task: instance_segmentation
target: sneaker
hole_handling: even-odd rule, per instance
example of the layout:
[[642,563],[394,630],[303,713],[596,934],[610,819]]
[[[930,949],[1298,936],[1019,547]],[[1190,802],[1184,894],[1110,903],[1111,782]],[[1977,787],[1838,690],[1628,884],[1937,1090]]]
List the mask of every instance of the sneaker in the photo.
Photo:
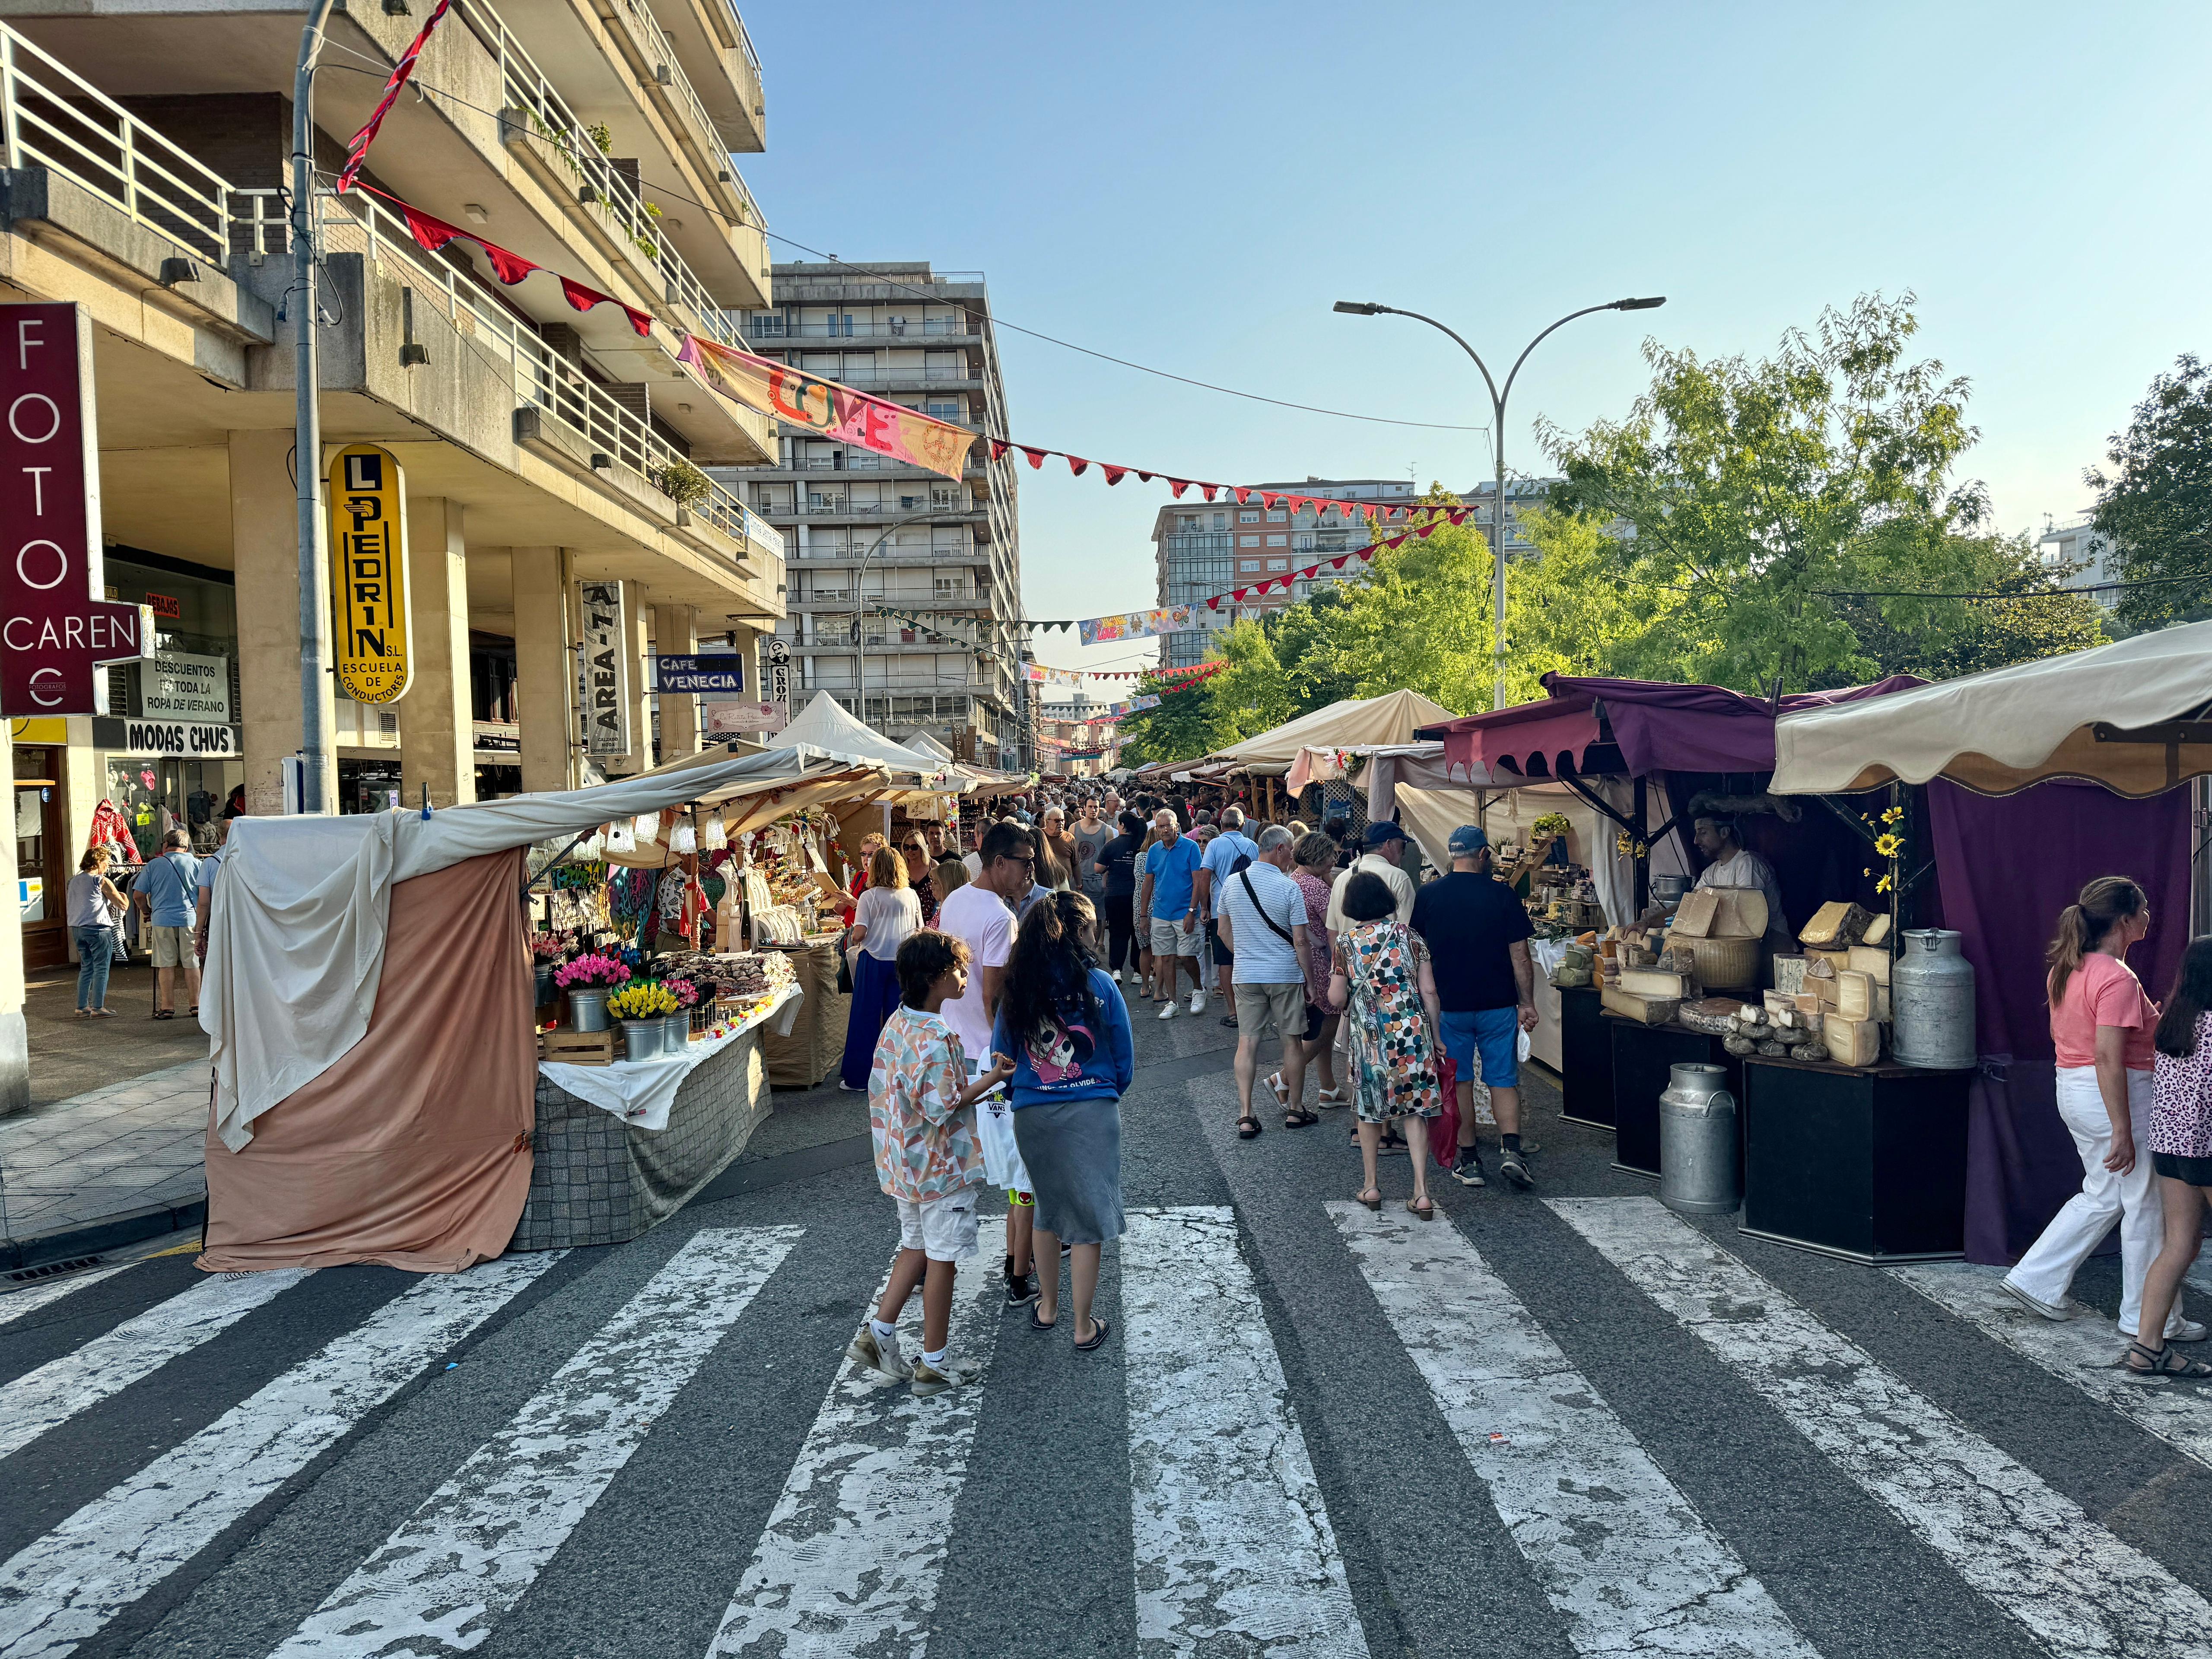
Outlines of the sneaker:
[[848,1346],[846,1355],[862,1366],[893,1381],[907,1381],[915,1368],[901,1358],[896,1335],[880,1342],[870,1324],[864,1322],[860,1331]]
[[2000,1281],[2000,1288],[2021,1306],[2045,1319],[2054,1322],[2065,1322],[2075,1316],[2076,1306],[2070,1301],[2058,1304],[2046,1303],[2020,1288],[2008,1277]]
[[1522,1154],[1512,1151],[1504,1151],[1501,1152],[1500,1172],[1510,1184],[1519,1190],[1528,1190],[1533,1185],[1533,1179]]
[[1177,1012],[1177,1005],[1172,999],[1162,1004],[1158,1018],[1164,1021],[1172,1019]]
[[1191,994],[1189,1009],[1193,1015],[1202,1014],[1206,1009],[1207,999],[1206,993],[1202,989],[1195,990]]
[[[2208,1334],[2208,1327],[2203,1322],[2185,1319],[2170,1322],[2165,1334],[2166,1343],[2191,1344],[2204,1340]],[[2136,1334],[2123,1330],[2119,1334],[2124,1340],[2132,1342],[2137,1340]]]
[[1006,1304],[1010,1306],[1021,1306],[1035,1301],[1038,1293],[1034,1274],[1015,1275],[1012,1267],[1012,1259],[1008,1256],[1004,1271]]
[[1473,1146],[1458,1148],[1455,1159],[1449,1171],[1455,1180],[1468,1187],[1480,1188],[1487,1185],[1478,1149]]
[[975,1381],[979,1372],[972,1362],[949,1362],[941,1369],[932,1366],[918,1359],[911,1369],[910,1389],[915,1397],[929,1397]]

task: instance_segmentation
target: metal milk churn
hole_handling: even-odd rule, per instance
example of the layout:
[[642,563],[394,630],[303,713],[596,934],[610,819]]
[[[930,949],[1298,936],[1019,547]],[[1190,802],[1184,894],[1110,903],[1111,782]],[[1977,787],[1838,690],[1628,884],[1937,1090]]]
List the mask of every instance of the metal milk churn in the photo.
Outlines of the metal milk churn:
[[1669,1087],[1660,1095],[1660,1200],[1668,1207],[1688,1214],[1731,1214],[1740,1206],[1741,1194],[1736,1102],[1724,1086],[1726,1073],[1721,1065],[1686,1061],[1671,1066]]
[[1964,1070],[1978,1064],[1975,1030],[1975,969],[1961,953],[1962,934],[1952,929],[1908,930],[1901,935],[1905,949],[1892,967],[1893,1053],[1898,1063],[1922,1068]]

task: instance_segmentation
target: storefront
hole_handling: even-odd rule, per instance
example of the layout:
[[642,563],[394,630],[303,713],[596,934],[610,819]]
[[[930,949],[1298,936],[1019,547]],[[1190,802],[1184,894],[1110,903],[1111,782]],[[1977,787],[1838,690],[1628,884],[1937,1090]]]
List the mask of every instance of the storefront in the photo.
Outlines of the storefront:
[[[238,707],[235,591],[231,574],[131,549],[110,548],[106,557],[106,598],[150,606],[155,624],[155,658],[109,671],[109,717],[92,720],[92,789],[121,811],[141,860],[158,854],[163,835],[173,827],[188,830],[195,853],[212,852],[220,843],[225,811],[245,780]],[[28,775],[60,776],[50,769]],[[27,775],[19,753],[18,777]]]
[[15,818],[17,902],[22,933],[25,966],[32,969],[63,965],[69,959],[64,892],[73,866],[69,860],[66,824],[67,720],[57,718],[10,721]]

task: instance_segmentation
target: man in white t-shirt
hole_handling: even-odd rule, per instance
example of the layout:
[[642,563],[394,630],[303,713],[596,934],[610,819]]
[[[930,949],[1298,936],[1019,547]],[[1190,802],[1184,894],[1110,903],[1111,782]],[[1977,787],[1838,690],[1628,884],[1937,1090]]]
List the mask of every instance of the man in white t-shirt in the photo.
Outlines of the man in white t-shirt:
[[1302,1104],[1308,1005],[1320,1003],[1323,988],[1313,983],[1304,895],[1291,874],[1294,838],[1284,826],[1269,826],[1256,841],[1257,856],[1246,868],[1226,876],[1217,890],[1216,916],[1223,939],[1233,953],[1233,990],[1238,1033],[1235,1066],[1240,1109],[1238,1133],[1248,1139],[1261,1133],[1251,1103],[1259,1047],[1265,1028],[1272,1024],[1280,1038],[1285,1127],[1307,1127],[1319,1119]]
[[[1036,853],[1028,830],[1004,822],[992,826],[983,836],[978,852],[979,870],[975,878],[944,900],[936,918],[935,927],[963,941],[969,952],[969,978],[962,996],[945,1001],[939,1012],[959,1040],[972,1079],[990,1070],[992,1030],[1004,988],[1016,931],[1015,903],[1031,887]],[[1034,1209],[1024,1170],[1017,1170],[1018,1183],[1011,1188],[1007,1224],[1008,1255],[1004,1267],[1008,1304],[1021,1306],[1037,1295],[1030,1271]],[[977,1110],[988,1109],[988,1099]]]
[[1761,890],[1768,906],[1768,924],[1763,947],[1769,955],[1794,949],[1794,939],[1784,913],[1781,889],[1772,867],[1762,857],[1743,847],[1735,819],[1715,814],[1698,814],[1693,820],[1693,838],[1699,853],[1710,861],[1697,880],[1697,887]]
[[[1412,878],[1401,866],[1409,838],[1396,823],[1385,821],[1369,824],[1363,838],[1364,851],[1346,872],[1364,871],[1379,876],[1390,889],[1396,903],[1396,920],[1410,922],[1416,891]],[[1331,934],[1343,933],[1351,924],[1341,910],[1345,882],[1340,878],[1334,884],[1326,921]]]

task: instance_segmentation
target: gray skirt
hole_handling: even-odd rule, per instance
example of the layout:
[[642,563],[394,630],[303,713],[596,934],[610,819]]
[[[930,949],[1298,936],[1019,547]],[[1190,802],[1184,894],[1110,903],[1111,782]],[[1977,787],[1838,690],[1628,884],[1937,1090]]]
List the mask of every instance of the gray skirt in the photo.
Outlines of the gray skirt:
[[1126,1231],[1121,1183],[1119,1101],[1094,1098],[1023,1106],[1012,1113],[1017,1144],[1030,1176],[1035,1203],[1035,1226],[1069,1243],[1100,1243],[1120,1237]]

